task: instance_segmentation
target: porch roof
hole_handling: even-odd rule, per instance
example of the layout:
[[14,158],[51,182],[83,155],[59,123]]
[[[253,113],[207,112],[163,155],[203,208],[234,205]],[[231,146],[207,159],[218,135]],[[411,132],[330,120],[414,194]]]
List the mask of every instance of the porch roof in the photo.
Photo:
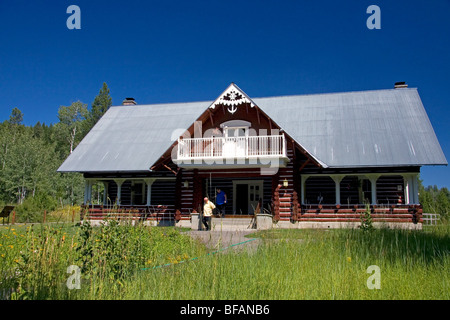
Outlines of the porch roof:
[[[417,89],[412,88],[382,90],[259,98],[252,98],[253,102],[288,134],[325,167],[364,167],[446,165],[447,161],[443,153],[419,96]],[[58,172],[108,172],[149,171],[151,167],[180,135],[210,106],[213,101],[111,107],[60,167]]]

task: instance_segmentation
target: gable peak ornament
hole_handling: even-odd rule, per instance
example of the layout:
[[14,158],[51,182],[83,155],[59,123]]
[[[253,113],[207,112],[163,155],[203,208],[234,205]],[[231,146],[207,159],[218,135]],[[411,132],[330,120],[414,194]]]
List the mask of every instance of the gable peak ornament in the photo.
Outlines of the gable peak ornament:
[[232,83],[210,106],[211,109],[215,109],[216,106],[221,104],[227,107],[228,112],[234,114],[238,110],[238,106],[245,103],[249,103],[251,107],[254,107],[255,105],[251,99],[239,88],[233,83]]

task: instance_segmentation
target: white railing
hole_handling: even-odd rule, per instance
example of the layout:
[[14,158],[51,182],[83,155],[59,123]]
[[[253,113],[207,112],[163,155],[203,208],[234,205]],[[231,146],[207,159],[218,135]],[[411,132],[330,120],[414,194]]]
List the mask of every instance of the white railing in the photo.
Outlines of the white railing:
[[427,213],[423,213],[422,216],[423,224],[428,225],[436,225],[439,223],[440,219],[440,215],[438,214]]
[[178,139],[178,153],[177,151],[178,160],[205,159],[234,158],[247,158],[270,157],[286,157],[286,147],[284,135],[271,135],[269,136],[228,137],[193,138],[183,139]]

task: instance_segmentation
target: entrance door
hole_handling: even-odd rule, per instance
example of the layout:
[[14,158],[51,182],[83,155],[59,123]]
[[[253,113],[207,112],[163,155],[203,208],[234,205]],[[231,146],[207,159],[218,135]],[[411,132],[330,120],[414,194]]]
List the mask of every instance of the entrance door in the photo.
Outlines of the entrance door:
[[252,215],[257,207],[258,203],[262,198],[263,192],[262,194],[263,184],[261,183],[253,183],[249,184],[249,213]]
[[235,187],[235,195],[236,199],[234,202],[236,207],[235,209],[235,213],[238,214],[242,214],[246,215],[248,210],[248,185],[246,184],[237,184]]
[[262,201],[263,195],[263,181],[255,180],[234,180],[233,183],[233,198],[234,210],[235,214],[252,215],[257,207],[259,201]]

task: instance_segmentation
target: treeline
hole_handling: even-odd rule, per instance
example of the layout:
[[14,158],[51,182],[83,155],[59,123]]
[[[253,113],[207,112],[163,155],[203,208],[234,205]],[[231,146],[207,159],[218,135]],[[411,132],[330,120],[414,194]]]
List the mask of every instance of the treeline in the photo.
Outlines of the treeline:
[[445,187],[439,189],[436,185],[424,187],[421,183],[419,189],[419,200],[423,207],[423,213],[431,213],[440,214],[442,219],[447,220],[447,222],[450,217],[450,191]]
[[104,83],[99,93],[94,99],[90,108],[85,104],[79,101],[73,103],[69,106],[61,106],[58,111],[58,123],[48,125],[38,122],[33,126],[22,125],[24,114],[17,108],[12,109],[9,119],[0,124],[0,205],[11,204],[16,206],[17,217],[18,221],[34,221],[39,220],[44,210],[51,211],[61,206],[81,204],[83,199],[84,185],[82,175],[77,173],[57,173],[57,169],[83,138],[112,104],[108,85]]

